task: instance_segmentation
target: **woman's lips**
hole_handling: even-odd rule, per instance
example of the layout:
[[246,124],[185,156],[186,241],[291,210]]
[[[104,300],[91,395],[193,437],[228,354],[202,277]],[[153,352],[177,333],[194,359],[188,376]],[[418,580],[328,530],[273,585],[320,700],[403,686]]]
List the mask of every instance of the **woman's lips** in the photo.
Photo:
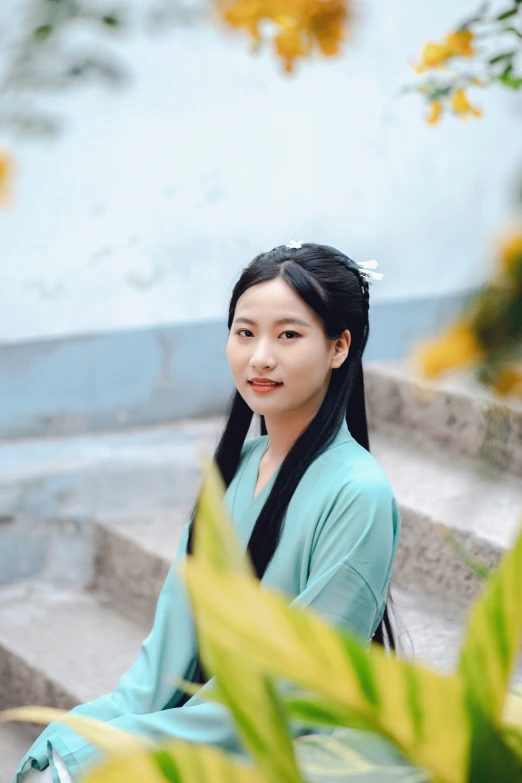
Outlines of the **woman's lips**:
[[281,383],[273,385],[271,384],[256,384],[252,382],[248,381],[248,382],[252,389],[256,393],[261,393],[261,394],[270,392],[282,387],[283,384]]

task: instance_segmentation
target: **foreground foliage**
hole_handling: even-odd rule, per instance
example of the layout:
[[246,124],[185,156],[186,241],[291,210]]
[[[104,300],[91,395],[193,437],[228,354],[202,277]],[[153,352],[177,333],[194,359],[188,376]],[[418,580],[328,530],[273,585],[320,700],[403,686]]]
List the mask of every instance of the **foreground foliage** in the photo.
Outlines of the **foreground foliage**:
[[[130,783],[208,779],[214,781],[279,781],[368,780],[435,781],[445,783],[522,781],[522,709],[514,692],[506,699],[511,674],[518,653],[522,628],[522,533],[498,570],[486,580],[483,592],[470,614],[458,667],[450,676],[390,656],[379,646],[368,648],[358,636],[336,629],[309,611],[288,606],[288,598],[266,590],[254,577],[250,563],[243,556],[223,503],[224,488],[215,464],[211,463],[204,483],[197,520],[194,556],[187,558],[182,569],[194,609],[204,666],[214,675],[208,697],[228,705],[245,750],[245,758],[225,754],[215,748],[172,741],[159,748],[86,717],[31,707],[0,712],[0,720],[62,720],[108,753],[111,760],[88,775],[88,783]],[[304,730],[328,732],[301,737]]]

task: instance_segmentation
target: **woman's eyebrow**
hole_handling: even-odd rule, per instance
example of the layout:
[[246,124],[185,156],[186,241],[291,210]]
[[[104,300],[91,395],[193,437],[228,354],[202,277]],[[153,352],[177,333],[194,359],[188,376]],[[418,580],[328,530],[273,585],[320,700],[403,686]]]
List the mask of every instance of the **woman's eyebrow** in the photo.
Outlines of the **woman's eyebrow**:
[[[303,320],[299,318],[295,317],[285,317],[277,320],[272,323],[277,326],[287,324],[297,324],[303,326],[310,327],[310,324]],[[250,325],[257,326],[258,324],[252,319],[245,317],[238,317],[234,319],[233,323],[242,322],[246,323]]]

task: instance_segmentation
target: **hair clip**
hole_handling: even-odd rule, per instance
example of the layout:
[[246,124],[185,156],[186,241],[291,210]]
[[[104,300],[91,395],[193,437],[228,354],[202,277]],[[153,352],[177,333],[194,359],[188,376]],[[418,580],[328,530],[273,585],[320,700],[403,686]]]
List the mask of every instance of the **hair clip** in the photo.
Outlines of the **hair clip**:
[[285,247],[295,249],[301,248],[303,243],[302,240],[296,241],[297,240],[292,240],[287,244],[286,243]]
[[383,273],[370,271],[373,269],[377,268],[378,264],[377,260],[371,260],[366,262],[356,262],[360,269],[361,273],[368,278],[372,278],[376,280],[381,280],[383,276]]

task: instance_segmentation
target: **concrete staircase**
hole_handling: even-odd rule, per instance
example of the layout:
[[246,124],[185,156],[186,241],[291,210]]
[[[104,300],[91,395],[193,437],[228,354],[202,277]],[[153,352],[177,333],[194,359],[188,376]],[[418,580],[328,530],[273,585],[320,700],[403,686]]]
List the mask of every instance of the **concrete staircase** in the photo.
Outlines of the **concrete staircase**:
[[374,363],[366,371],[367,405],[371,430],[371,449],[386,471],[401,506],[402,534],[393,576],[395,583],[419,587],[426,593],[467,606],[477,595],[481,585],[471,571],[443,540],[438,529],[443,524],[468,553],[490,567],[496,564],[505,548],[511,545],[522,521],[522,400],[502,400],[478,385],[466,374],[456,373],[439,385],[412,376],[405,363]]
[[[113,689],[122,673],[132,664],[152,623],[156,601],[200,484],[198,454],[202,448],[212,454],[224,420],[209,418],[129,431],[40,440],[0,443],[0,577],[5,582],[0,588],[0,709],[29,703],[69,708]],[[440,385],[414,379],[403,364],[373,363],[366,368],[367,398],[371,429],[371,448],[389,477],[401,507],[403,530],[393,576],[393,592],[403,656],[449,670],[455,663],[467,609],[481,585],[437,533],[438,524],[448,527],[472,555],[493,566],[513,539],[522,510],[522,404],[502,403],[461,375]],[[0,783],[11,783],[17,763],[42,726],[11,724],[0,729]]]

